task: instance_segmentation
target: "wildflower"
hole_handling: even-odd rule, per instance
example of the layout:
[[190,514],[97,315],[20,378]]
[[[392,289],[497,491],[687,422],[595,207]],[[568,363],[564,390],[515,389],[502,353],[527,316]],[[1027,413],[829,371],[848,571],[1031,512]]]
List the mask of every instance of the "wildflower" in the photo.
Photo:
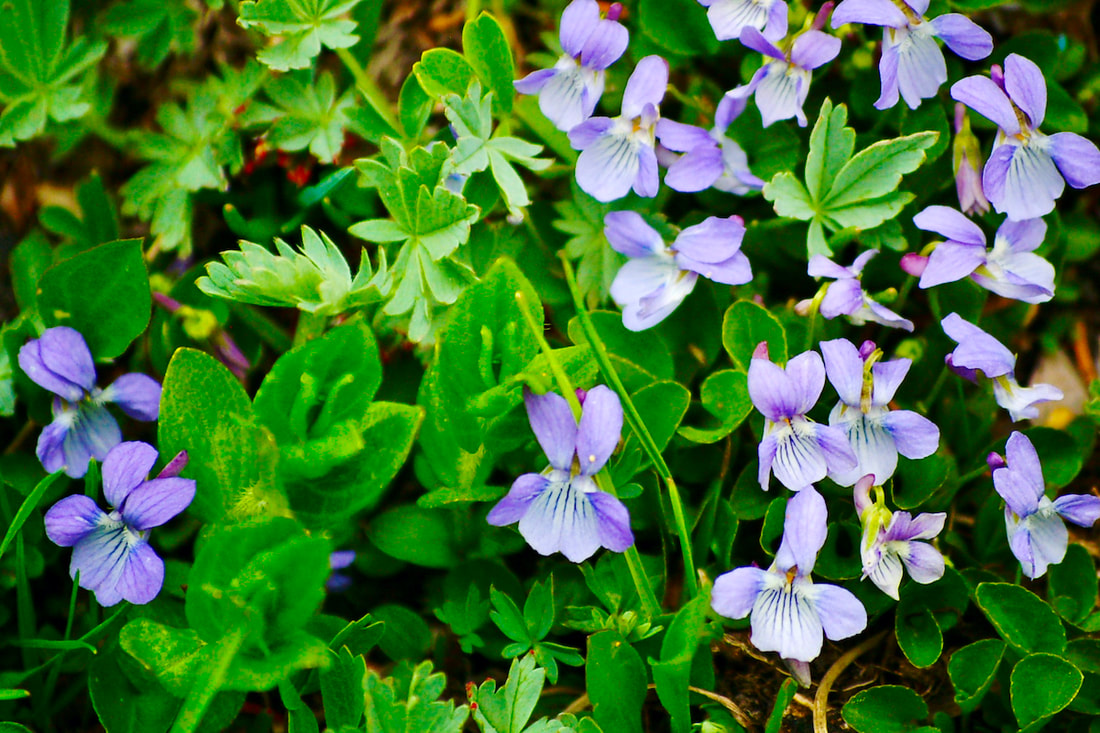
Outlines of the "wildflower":
[[656,134],[663,148],[683,154],[668,160],[665,182],[672,189],[683,192],[696,192],[712,187],[742,196],[753,190],[761,190],[765,182],[750,172],[746,153],[726,132],[732,121],[743,111],[744,104],[724,96],[716,112],[715,125],[709,132],[699,127],[663,119],[657,122]]
[[761,114],[764,128],[782,119],[796,118],[799,125],[805,127],[808,123],[803,107],[809,91],[813,70],[830,61],[838,55],[842,44],[839,39],[817,30],[810,30],[796,37],[786,53],[753,27],[745,27],[739,38],[744,45],[772,59],[755,73],[749,83],[727,92],[727,97],[741,104],[755,93],[756,102]]
[[786,34],[788,26],[788,5],[782,0],[697,0],[701,5],[707,8],[708,20],[718,40],[727,40],[738,38],[744,28],[751,27],[763,32],[766,37],[773,39],[781,38]]
[[1017,54],[1008,54],[1002,74],[999,67],[993,66],[992,77],[972,76],[958,81],[951,87],[951,96],[997,124],[999,129],[994,149],[983,170],[982,183],[984,192],[997,212],[1006,214],[1013,221],[1038,218],[1053,211],[1055,200],[1061,196],[1066,182],[1075,188],[1083,188],[1100,183],[1100,152],[1094,143],[1075,133],[1063,132],[1048,136],[1038,131],[1045,116],[1047,92],[1042,72],[1034,62]]
[[1064,559],[1068,542],[1068,534],[1064,520],[1083,527],[1091,527],[1100,517],[1100,498],[1089,495],[1068,494],[1051,501],[1044,493],[1045,484],[1038,456],[1032,443],[1024,434],[1014,431],[1007,440],[1005,458],[993,452],[987,458],[996,491],[1006,502],[1005,515],[1006,530],[1011,550],[1020,563],[1024,574],[1031,578],[1043,576],[1049,564],[1058,564]]
[[953,143],[953,168],[956,178],[957,195],[960,203],[960,210],[970,216],[987,213],[990,209],[990,205],[982,189],[980,169],[982,164],[982,155],[977,138],[972,133],[965,105],[956,102],[955,115],[955,137]]
[[1014,375],[1016,357],[999,341],[981,329],[962,318],[955,313],[951,313],[940,322],[946,334],[958,343],[957,348],[945,358],[945,363],[958,374],[975,383],[978,371],[993,381],[994,393],[997,403],[1008,411],[1012,420],[1032,419],[1038,416],[1038,410],[1034,405],[1043,402],[1061,400],[1064,396],[1061,390],[1049,384],[1040,384],[1025,388],[1018,384]]
[[343,550],[330,553],[329,558],[329,568],[333,571],[325,583],[326,589],[331,592],[344,592],[351,586],[352,582],[350,577],[337,571],[342,570],[350,566],[354,561],[356,557],[355,551],[351,550]]
[[[818,554],[827,537],[827,511],[824,499],[810,486],[791,497],[787,504],[782,542],[771,566],[767,571],[754,567],[740,567],[715,579],[711,601],[712,609],[725,617],[737,619],[751,614],[751,642],[760,651],[776,651],[785,660],[807,663],[820,655],[824,635],[833,640],[845,639],[862,631],[866,627],[867,617],[864,607],[850,591],[832,584],[814,584],[810,576]],[[805,678],[799,680],[809,684],[807,667]]]
[[763,438],[758,448],[759,464],[758,480],[763,490],[767,490],[773,469],[778,480],[789,489],[798,491],[822,479],[830,472],[839,473],[855,468],[856,458],[843,431],[837,427],[822,425],[806,417],[819,398],[825,382],[825,369],[820,355],[811,350],[791,358],[784,369],[769,360],[766,342],[761,342],[753,354],[748,373],[748,389],[753,405],[766,417]]
[[121,442],[122,436],[117,421],[107,410],[106,403],[115,403],[128,415],[138,420],[152,421],[158,418],[161,387],[156,381],[143,374],[125,374],[103,391],[96,386],[96,373],[91,354],[80,332],[68,327],[55,327],[46,330],[40,338],[29,341],[20,349],[18,360],[21,368],[33,382],[56,395],[52,405],[53,421],[40,433],[36,453],[44,468],[51,473],[63,469],[70,477],[79,478],[85,475],[89,461],[93,458],[102,462],[110,449]]
[[524,399],[531,426],[551,465],[542,474],[528,473],[517,478],[509,492],[488,514],[487,521],[494,526],[503,526],[519,521],[519,532],[535,550],[545,556],[559,551],[572,562],[581,563],[601,546],[616,552],[623,552],[634,543],[627,509],[615,496],[599,490],[593,478],[604,466],[620,439],[623,414],[618,396],[606,386],[600,385],[582,395],[583,410],[578,424],[565,398],[553,393],[537,396],[525,391]]
[[980,227],[958,211],[945,206],[929,206],[914,217],[914,224],[921,229],[938,233],[947,238],[933,249],[920,277],[919,286],[925,288],[958,280],[968,276],[979,285],[1003,297],[1030,303],[1042,303],[1050,300],[1054,293],[1054,267],[1046,260],[1033,252],[1043,241],[1047,227],[1042,219],[1018,221],[1005,220],[996,233],[992,250],[986,249],[986,238]]
[[[869,321],[890,327],[913,331],[913,323],[877,302],[863,290],[861,283],[862,271],[871,258],[878,254],[879,250],[867,250],[859,255],[850,267],[845,267],[820,254],[813,255],[808,264],[808,275],[817,278],[831,278],[836,281],[823,285],[824,293],[820,299],[819,312],[828,320],[842,315],[847,315],[853,324],[859,326]],[[796,305],[796,312],[805,315],[809,313],[813,305],[813,300],[804,300]]]
[[591,116],[604,90],[605,70],[621,57],[628,45],[629,37],[628,30],[617,21],[622,9],[621,3],[612,3],[604,20],[600,16],[600,8],[596,0],[574,0],[563,10],[559,33],[564,53],[552,68],[539,70],[514,83],[516,90],[523,94],[538,94],[540,111],[561,131],[567,132]]
[[577,161],[576,180],[582,189],[601,202],[609,202],[624,197],[632,188],[639,196],[652,197],[657,193],[659,182],[655,143],[655,126],[659,116],[659,106],[668,84],[668,62],[659,56],[651,55],[640,60],[628,81],[624,92],[621,115],[616,118],[592,117],[569,131],[570,144],[581,153]]
[[872,484],[880,484],[885,480],[873,475],[866,475],[855,483],[854,500],[862,528],[861,555],[863,567],[863,578],[870,578],[877,587],[895,600],[899,600],[899,589],[904,567],[916,583],[925,584],[934,582],[943,576],[945,569],[944,557],[930,543],[919,541],[933,539],[942,531],[947,513],[923,513],[914,518],[906,511],[892,512],[885,507],[885,497],[881,489],[875,490],[875,497],[872,501]]
[[186,463],[186,454],[179,456],[155,479],[146,479],[158,456],[155,448],[143,442],[123,442],[112,448],[102,463],[103,495],[113,509],[104,513],[88,495],[71,495],[57,502],[45,514],[46,535],[57,545],[74,548],[70,566],[70,575],[75,578],[79,571],[79,586],[95,592],[97,600],[102,606],[111,606],[123,599],[136,604],[147,604],[159,593],[164,581],[164,563],[149,544],[149,530],[165,523],[183,511],[193,500],[196,488],[194,480],[176,476]]
[[883,26],[883,41],[880,68],[881,94],[874,106],[882,111],[897,105],[899,94],[911,109],[918,107],[924,98],[934,97],[947,78],[947,69],[943,54],[934,39],[938,37],[955,53],[964,59],[975,60],[987,57],[993,50],[992,36],[962,14],[944,14],[929,21],[922,15],[928,10],[929,0],[843,0],[832,15],[832,27],[855,22]]
[[614,250],[631,258],[618,272],[610,288],[611,296],[623,309],[623,323],[629,330],[640,331],[657,324],[671,313],[693,289],[699,275],[716,282],[731,285],[745,284],[753,278],[750,263],[740,249],[745,230],[743,220],[736,216],[725,218],[711,217],[680,232],[669,248],[658,233],[640,215],[632,211],[615,211],[605,215],[605,235]]
[[843,430],[858,463],[851,469],[830,471],[830,477],[841,486],[851,486],[866,474],[873,474],[880,485],[891,477],[896,469],[899,453],[911,459],[925,458],[936,451],[939,441],[939,429],[930,420],[910,410],[891,410],[888,406],[910,367],[911,360],[904,358],[881,362],[882,353],[872,341],[866,341],[859,350],[847,339],[837,339],[820,343],[828,378],[841,398],[829,415],[829,424]]

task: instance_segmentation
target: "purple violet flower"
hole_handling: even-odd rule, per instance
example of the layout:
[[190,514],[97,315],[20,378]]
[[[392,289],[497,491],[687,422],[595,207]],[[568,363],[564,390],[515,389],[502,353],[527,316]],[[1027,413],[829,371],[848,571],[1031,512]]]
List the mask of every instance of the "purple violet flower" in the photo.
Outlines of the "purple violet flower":
[[728,127],[744,108],[744,104],[724,96],[717,108],[714,127],[708,132],[702,128],[665,119],[658,120],[656,134],[663,149],[685,154],[677,156],[665,152],[666,161],[661,161],[668,169],[664,182],[672,189],[682,192],[697,192],[711,187],[741,196],[753,190],[760,191],[766,182],[751,173],[746,154],[739,144],[726,134]]
[[743,221],[738,215],[725,218],[709,217],[701,223],[682,230],[669,248],[658,233],[638,213],[631,211],[614,211],[605,216],[605,235],[614,250],[630,258],[620,269],[611,285],[610,292],[613,298],[623,309],[623,323],[629,330],[640,331],[657,324],[669,315],[693,289],[699,275],[716,282],[731,285],[745,284],[753,278],[749,259],[739,250],[745,231]]
[[338,572],[352,565],[356,557],[356,552],[352,550],[343,550],[330,553],[329,562],[331,573],[324,585],[329,592],[343,592],[352,586],[352,580],[348,575]]
[[891,477],[896,469],[899,453],[911,459],[923,459],[937,450],[940,436],[937,426],[924,416],[910,410],[891,410],[888,405],[911,366],[911,360],[904,358],[881,362],[882,353],[873,342],[866,341],[859,350],[846,338],[820,342],[828,379],[838,393],[840,400],[830,413],[829,425],[842,429],[858,463],[855,467],[845,470],[831,470],[829,475],[838,485],[851,486],[865,474],[873,474],[875,483],[882,484]]
[[[821,297],[819,311],[825,319],[832,319],[845,314],[853,324],[859,326],[869,322],[913,332],[914,324],[876,301],[862,289],[861,274],[867,264],[880,250],[867,250],[859,255],[850,267],[845,267],[820,254],[813,255],[809,260],[807,272],[813,278],[834,278],[835,282],[824,285],[824,293]],[[799,301],[795,309],[801,315],[807,315],[812,311],[813,299]]]
[[708,20],[718,40],[727,40],[738,38],[744,28],[751,27],[763,32],[766,38],[779,39],[786,35],[788,26],[788,5],[782,0],[697,0],[701,5],[707,8]]
[[538,94],[540,111],[561,131],[567,132],[591,116],[604,90],[605,70],[622,56],[628,45],[629,33],[617,20],[622,10],[620,2],[612,4],[605,19],[601,19],[599,4],[594,0],[574,0],[564,10],[561,19],[559,34],[564,53],[552,68],[539,70],[514,83],[516,90],[523,94]]
[[1049,262],[1033,252],[1044,240],[1047,227],[1042,218],[1019,221],[1005,220],[996,232],[993,248],[987,251],[986,238],[980,227],[958,211],[949,207],[936,205],[927,207],[913,218],[914,224],[921,229],[938,233],[947,239],[932,250],[920,276],[919,286],[923,289],[969,277],[979,285],[1000,296],[1029,303],[1042,303],[1050,300],[1054,294],[1055,269]]
[[1005,515],[1006,530],[1011,550],[1020,562],[1024,574],[1031,579],[1045,574],[1048,565],[1060,563],[1064,559],[1068,542],[1068,534],[1064,520],[1083,527],[1091,527],[1100,517],[1100,498],[1091,495],[1067,494],[1052,501],[1045,494],[1045,483],[1037,453],[1032,443],[1024,434],[1014,431],[1007,440],[1005,458],[992,452],[986,460],[991,468],[995,490],[1006,502]]
[[143,442],[123,442],[112,448],[102,463],[103,496],[113,509],[106,513],[87,495],[72,495],[59,500],[45,513],[45,530],[51,541],[63,547],[74,547],[69,574],[75,578],[79,570],[79,587],[94,591],[101,606],[113,606],[122,599],[137,604],[149,603],[160,592],[164,579],[164,563],[148,543],[149,530],[164,524],[187,508],[195,497],[196,481],[175,476],[186,464],[186,458],[172,461],[156,479],[146,479],[158,456],[155,448]]
[[754,351],[748,372],[748,391],[753,404],[766,418],[762,441],[758,447],[759,467],[758,480],[763,490],[768,490],[771,473],[788,489],[799,491],[821,480],[829,473],[845,472],[855,467],[856,458],[843,431],[837,427],[822,425],[806,417],[819,398],[825,382],[825,368],[820,355],[812,350],[791,358],[784,369],[769,360],[766,342],[761,342]]
[[619,499],[598,489],[593,477],[603,468],[621,438],[623,414],[618,396],[608,387],[600,385],[587,392],[582,401],[582,414],[578,424],[567,401],[555,392],[539,396],[525,391],[524,399],[531,426],[551,465],[542,474],[528,473],[517,478],[507,495],[496,504],[486,518],[493,526],[504,526],[518,521],[520,533],[535,550],[545,556],[559,551],[572,562],[581,563],[602,547],[621,553],[634,543],[628,511]]
[[1041,70],[1034,62],[1017,54],[1009,54],[1006,59],[1003,74],[998,66],[993,67],[992,78],[973,76],[958,81],[951,87],[951,96],[997,124],[999,129],[993,152],[984,167],[982,181],[984,193],[998,213],[1004,213],[1012,220],[1025,220],[1041,217],[1053,211],[1055,200],[1061,196],[1066,182],[1075,188],[1083,188],[1100,183],[1100,151],[1094,143],[1075,133],[1063,132],[1048,136],[1038,131],[1044,119],[1047,99],[1046,85]]
[[872,485],[882,481],[868,474],[855,483],[854,500],[862,528],[861,555],[863,567],[863,578],[870,578],[877,587],[895,600],[899,600],[899,587],[905,568],[916,583],[929,584],[941,578],[945,570],[944,557],[933,546],[920,540],[932,540],[942,531],[947,513],[922,513],[914,517],[907,511],[892,512],[885,507],[885,495],[878,489],[872,501]]
[[945,358],[945,363],[957,374],[976,383],[978,371],[993,381],[994,395],[998,405],[1007,410],[1012,420],[1033,419],[1038,416],[1038,410],[1034,405],[1044,402],[1061,400],[1064,396],[1061,390],[1050,384],[1040,384],[1022,388],[1017,382],[1014,375],[1016,357],[1000,342],[977,326],[968,322],[956,313],[951,313],[940,322],[944,332],[958,344],[957,348]]
[[971,216],[985,214],[992,208],[982,189],[981,177],[982,155],[978,140],[971,131],[970,124],[965,105],[956,102],[955,113],[955,136],[953,142],[953,167],[956,178],[957,195],[960,203],[960,210]]
[[572,148],[582,151],[577,161],[576,179],[581,189],[603,203],[624,197],[632,189],[641,197],[655,197],[659,186],[657,159],[655,151],[655,126],[659,118],[659,108],[668,84],[668,62],[659,56],[651,55],[640,60],[628,81],[624,92],[621,115],[615,118],[591,117],[568,132]]
[[772,59],[755,73],[749,83],[727,92],[726,97],[742,107],[753,93],[765,128],[780,120],[796,118],[799,125],[805,127],[808,123],[803,107],[809,91],[813,70],[834,59],[840,51],[841,43],[839,39],[817,30],[810,30],[797,36],[786,53],[752,26],[743,29],[740,36],[742,44]]
[[961,14],[944,14],[929,21],[923,17],[929,6],[929,0],[843,0],[832,15],[833,29],[849,22],[883,26],[883,40],[880,66],[881,96],[873,105],[882,111],[896,105],[900,95],[911,109],[918,107],[924,98],[934,97],[948,76],[944,56],[934,39],[938,37],[956,54],[968,61],[986,58],[993,50],[993,41],[989,33]]
[[[783,538],[773,563],[767,571],[753,566],[738,568],[721,575],[715,580],[711,600],[712,609],[723,616],[737,620],[751,614],[751,642],[760,651],[776,651],[785,660],[808,663],[820,654],[824,636],[834,640],[844,639],[864,631],[867,621],[866,611],[860,601],[847,589],[831,584],[814,584],[810,576],[827,535],[827,510],[825,501],[813,487],[807,487],[789,499],[786,508]],[[791,665],[797,673],[800,665]],[[809,679],[799,679],[806,685]]]
[[158,418],[161,387],[154,379],[142,374],[124,374],[104,390],[96,387],[96,373],[91,353],[80,333],[70,327],[55,327],[46,330],[40,338],[29,341],[21,348],[18,357],[19,365],[32,381],[56,395],[52,406],[53,420],[39,435],[36,453],[44,468],[51,473],[64,469],[71,478],[83,477],[92,458],[102,462],[110,450],[122,441],[122,434],[117,422],[107,409],[105,404],[113,402],[126,414],[137,420],[152,421]]

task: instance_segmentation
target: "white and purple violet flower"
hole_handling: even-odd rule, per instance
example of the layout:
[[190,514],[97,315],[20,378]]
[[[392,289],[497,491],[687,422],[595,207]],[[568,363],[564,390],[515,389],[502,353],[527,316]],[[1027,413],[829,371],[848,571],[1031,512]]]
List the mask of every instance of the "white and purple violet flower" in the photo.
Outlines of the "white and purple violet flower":
[[169,463],[156,479],[147,478],[158,456],[157,449],[143,442],[123,442],[111,449],[102,464],[102,485],[104,497],[112,509],[106,513],[87,495],[72,495],[59,500],[45,514],[45,530],[50,540],[63,547],[74,547],[69,574],[75,579],[79,571],[79,587],[94,591],[101,606],[112,606],[123,599],[139,605],[152,601],[163,587],[165,564],[148,543],[149,530],[164,524],[187,508],[195,497],[196,481],[177,476],[187,463],[187,453],[181,453]]
[[605,215],[605,235],[614,250],[630,258],[620,269],[610,287],[610,295],[623,309],[623,323],[629,330],[640,331],[655,325],[668,316],[693,289],[699,276],[728,285],[741,285],[753,279],[749,259],[739,250],[745,231],[743,220],[736,216],[725,218],[709,217],[701,223],[682,230],[670,246],[666,246],[661,236],[638,213],[631,211],[615,211]]
[[584,394],[578,391],[582,404],[582,414],[578,423],[566,399],[554,392],[539,396],[525,391],[524,400],[531,426],[551,465],[544,472],[523,474],[516,479],[507,495],[498,502],[488,514],[487,522],[495,526],[505,526],[518,521],[520,533],[532,548],[544,556],[559,552],[572,562],[581,563],[602,547],[621,553],[634,543],[628,511],[619,499],[598,489],[594,477],[608,461],[621,436],[623,414],[618,395],[602,384]]
[[873,475],[866,475],[856,482],[853,493],[854,503],[862,526],[861,556],[863,568],[862,578],[869,578],[883,592],[898,601],[903,570],[908,570],[913,580],[921,584],[928,584],[940,579],[945,571],[945,562],[941,553],[925,540],[934,539],[943,529],[947,513],[922,513],[914,517],[907,511],[891,512],[885,505],[885,494],[874,485],[882,482]]
[[993,50],[992,36],[964,15],[951,13],[928,20],[923,15],[928,9],[930,0],[843,0],[832,14],[832,28],[851,23],[861,23],[883,27],[882,54],[880,64],[881,95],[873,105],[882,111],[896,105],[900,96],[910,108],[916,109],[924,98],[934,97],[948,77],[945,59],[934,38],[940,38],[954,53],[967,60],[978,60],[987,57]]
[[659,106],[667,89],[669,72],[668,62],[659,56],[651,55],[640,60],[627,83],[622,100],[622,114],[617,118],[592,117],[568,131],[572,148],[582,151],[576,164],[576,179],[581,189],[601,202],[609,202],[624,197],[632,189],[641,197],[655,197],[659,187],[658,163],[655,150],[656,140],[655,128],[659,117]]
[[682,192],[698,192],[711,187],[738,195],[761,190],[766,183],[749,170],[747,155],[738,143],[726,134],[729,126],[744,109],[745,104],[724,96],[716,111],[714,127],[709,131],[699,127],[665,119],[658,120],[656,133],[662,147],[658,148],[659,161],[668,168],[664,183],[674,190]]
[[741,85],[726,93],[726,97],[742,107],[753,94],[765,128],[783,119],[795,118],[800,126],[807,127],[808,121],[803,109],[812,79],[812,71],[835,58],[841,49],[841,40],[814,28],[799,35],[783,50],[754,27],[743,28],[740,37],[742,44],[772,59],[755,73],[748,84]]
[[993,381],[994,395],[998,405],[1007,410],[1013,421],[1036,418],[1039,414],[1035,404],[1063,399],[1064,393],[1054,385],[1040,384],[1021,388],[1014,375],[1016,356],[995,338],[977,326],[967,321],[956,313],[951,313],[940,322],[945,333],[958,344],[955,350],[945,357],[945,362],[956,374],[976,383],[978,371]]
[[1054,201],[1062,195],[1066,181],[1074,188],[1083,188],[1100,183],[1100,151],[1094,143],[1075,133],[1063,132],[1048,136],[1038,131],[1045,116],[1047,97],[1046,84],[1041,71],[1034,62],[1017,54],[1008,54],[1003,71],[997,66],[992,67],[992,78],[973,76],[958,81],[951,87],[951,97],[998,124],[999,130],[993,151],[983,170],[982,181],[984,193],[998,213],[1005,213],[1011,221],[1040,218],[1054,210]]
[[1045,495],[1045,484],[1039,459],[1033,444],[1024,434],[1014,431],[1007,440],[1005,457],[993,452],[987,458],[996,491],[1005,501],[1005,522],[1010,548],[1020,563],[1023,573],[1030,578],[1042,577],[1049,564],[1059,564],[1064,558],[1068,543],[1068,534],[1064,520],[1083,527],[1091,527],[1100,517],[1100,498],[1090,495],[1068,494],[1052,500]]
[[1054,294],[1055,269],[1048,261],[1034,252],[1043,242],[1048,227],[1042,219],[1015,221],[1006,218],[996,233],[992,249],[987,251],[986,238],[980,227],[958,211],[949,207],[936,205],[927,207],[912,219],[919,229],[936,232],[947,239],[935,246],[921,272],[919,286],[923,289],[969,277],[979,285],[1000,296],[1029,303],[1042,303],[1050,300]]
[[801,315],[810,315],[815,301],[819,299],[818,310],[825,319],[832,319],[846,314],[853,325],[859,326],[871,322],[912,332],[914,324],[878,302],[865,292],[861,284],[862,271],[879,250],[872,249],[862,252],[849,267],[844,267],[823,255],[815,253],[808,262],[807,275],[817,278],[829,278],[835,281],[822,286],[822,291],[817,298],[800,301],[794,308]]
[[892,410],[888,407],[911,365],[911,360],[904,358],[882,361],[882,351],[868,340],[858,350],[849,340],[841,338],[820,343],[828,378],[841,398],[829,415],[829,424],[843,430],[857,462],[852,469],[830,471],[828,476],[841,486],[852,486],[864,475],[873,474],[877,483],[882,484],[895,473],[899,453],[911,459],[922,459],[934,453],[938,447],[940,434],[937,426],[924,416],[910,410]]
[[864,631],[867,623],[866,610],[853,593],[839,586],[830,584],[814,584],[810,576],[827,535],[827,508],[824,499],[813,487],[807,487],[790,498],[786,507],[783,537],[771,567],[767,571],[755,566],[737,568],[716,578],[711,597],[712,608],[724,617],[738,619],[751,614],[751,642],[760,651],[776,651],[787,663],[802,684],[809,685],[808,663],[820,654],[824,636],[836,642]]
[[564,53],[552,68],[539,70],[513,83],[517,91],[523,94],[538,94],[540,111],[561,131],[567,132],[591,116],[604,90],[605,70],[621,57],[629,43],[629,32],[617,21],[622,9],[620,2],[610,5],[606,18],[601,18],[600,8],[596,0],[573,0],[562,13],[559,35]]
[[44,428],[38,439],[36,453],[44,468],[51,473],[62,469],[72,478],[84,477],[91,458],[103,462],[110,450],[123,440],[120,427],[105,405],[114,402],[124,413],[137,420],[152,421],[158,418],[161,387],[155,380],[143,374],[124,374],[104,390],[96,386],[96,372],[91,353],[82,335],[72,328],[61,326],[46,330],[40,338],[29,341],[21,348],[18,357],[19,365],[32,381],[56,395],[52,405],[53,421]]
[[763,490],[768,490],[772,471],[781,483],[792,491],[800,491],[822,479],[829,473],[843,473],[855,468],[857,461],[843,429],[818,423],[806,417],[819,398],[825,382],[825,368],[820,355],[814,351],[805,352],[790,359],[785,368],[770,361],[766,342],[761,342],[753,353],[747,377],[749,395],[755,408],[765,416],[763,438],[758,447],[759,468],[758,480]]
[[786,35],[788,27],[788,4],[782,0],[698,0],[699,4],[707,8],[708,20],[718,40],[728,40],[738,38],[744,28],[751,27],[763,32],[766,38],[778,39]]

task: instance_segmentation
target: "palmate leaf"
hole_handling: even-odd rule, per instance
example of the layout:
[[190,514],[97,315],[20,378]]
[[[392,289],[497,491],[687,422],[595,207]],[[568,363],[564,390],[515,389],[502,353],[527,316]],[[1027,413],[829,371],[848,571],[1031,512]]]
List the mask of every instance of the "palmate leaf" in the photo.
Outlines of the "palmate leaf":
[[16,141],[29,139],[43,133],[48,119],[63,122],[81,117],[89,110],[89,104],[76,78],[99,61],[108,48],[105,42],[80,39],[70,45],[65,40],[70,5],[68,0],[5,0],[0,6],[0,103],[6,105],[0,117],[0,147],[13,146]]
[[364,685],[366,701],[366,730],[378,733],[460,733],[470,712],[466,706],[455,708],[453,702],[438,699],[447,685],[443,673],[432,674],[432,662],[425,661],[413,668],[409,662],[401,662],[388,677],[382,678],[373,670],[368,670]]
[[302,251],[298,252],[281,240],[275,239],[278,255],[257,244],[241,241],[240,250],[221,253],[225,263],[212,262],[207,265],[208,274],[195,282],[198,288],[209,295],[256,305],[296,307],[300,310],[324,316],[333,316],[383,299],[390,293],[391,285],[384,250],[379,250],[378,272],[373,274],[369,258],[364,250],[361,256],[359,271],[353,279],[347,262],[338,248],[325,234],[302,226]]
[[577,281],[589,307],[594,308],[607,301],[610,295],[610,287],[619,269],[627,259],[611,248],[604,234],[604,217],[611,209],[610,205],[601,203],[587,194],[573,181],[571,185],[573,201],[558,201],[554,206],[559,216],[553,223],[554,228],[569,236],[564,247],[565,255],[574,260],[580,260],[577,269]]
[[481,210],[444,185],[446,178],[444,167],[450,153],[446,145],[438,144],[406,152],[396,141],[386,137],[382,142],[382,160],[363,159],[355,162],[365,185],[375,188],[392,218],[367,220],[350,226],[349,233],[369,241],[382,243],[401,242],[400,249],[395,259],[393,269],[396,288],[383,311],[389,316],[409,316],[408,337],[418,342],[428,339],[433,331],[433,313],[441,306],[453,303],[468,283],[476,279],[469,265],[454,256],[456,250],[468,240],[471,226],[479,219]]
[[357,23],[344,17],[361,0],[246,0],[240,3],[238,23],[244,28],[253,28],[269,36],[277,36],[281,39],[273,45],[260,51],[257,56],[262,63],[275,70],[281,71],[308,68],[323,46],[333,49],[349,48],[359,41],[354,33]]
[[[534,655],[526,655],[513,660],[504,686],[497,691],[495,680],[488,680],[472,691],[471,701],[477,703],[473,716],[482,733],[524,733],[531,730],[526,725],[539,699],[546,677],[546,671],[537,667]],[[534,725],[545,725],[544,719]]]
[[137,39],[137,57],[142,66],[157,67],[171,52],[189,54],[194,50],[196,36],[193,25],[199,15],[184,3],[163,2],[163,0],[130,0],[124,3],[112,6],[102,18],[103,30],[111,35]]
[[855,131],[846,126],[847,112],[845,105],[833,106],[830,100],[825,99],[811,135],[805,171],[805,185],[789,172],[777,173],[763,190],[764,197],[772,203],[778,215],[810,222],[807,240],[808,255],[829,254],[830,249],[825,236],[825,229],[832,231],[847,229],[862,231],[872,229],[895,217],[915,196],[911,193],[896,191],[903,176],[915,170],[925,161],[927,149],[934,145],[939,136],[938,132],[926,131],[875,143],[853,156]]
[[514,137],[492,134],[492,109],[493,91],[481,97],[481,83],[475,81],[468,89],[464,98],[451,94],[444,96],[445,114],[455,129],[457,140],[450,163],[456,173],[466,176],[489,168],[511,216],[521,216],[520,208],[531,204],[526,189],[514,167],[513,162],[534,171],[543,170],[551,164],[551,160],[535,157],[542,151],[542,147]]
[[253,103],[242,120],[242,124],[272,124],[266,135],[267,142],[280,150],[293,152],[307,149],[323,163],[332,163],[343,147],[344,131],[351,125],[349,116],[357,106],[357,96],[351,88],[337,98],[334,76],[327,72],[320,75],[315,84],[310,81],[308,72],[277,76],[265,85],[264,92],[273,104]]

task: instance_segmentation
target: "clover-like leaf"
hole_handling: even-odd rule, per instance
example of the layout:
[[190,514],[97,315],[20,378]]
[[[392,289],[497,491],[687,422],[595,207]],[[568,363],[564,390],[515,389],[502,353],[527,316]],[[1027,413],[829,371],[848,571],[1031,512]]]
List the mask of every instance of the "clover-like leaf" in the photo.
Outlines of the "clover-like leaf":
[[349,48],[360,40],[355,34],[356,22],[345,17],[361,0],[246,0],[240,3],[238,23],[245,28],[253,28],[269,36],[276,36],[280,39],[273,45],[260,51],[256,56],[262,63],[277,71],[308,68],[323,46],[333,49]]
[[265,85],[264,92],[273,104],[256,103],[249,107],[245,123],[270,123],[271,127],[266,134],[267,141],[280,150],[292,152],[307,149],[323,163],[331,163],[342,149],[345,131],[351,123],[349,116],[357,106],[357,96],[351,88],[338,96],[335,81],[330,72],[322,73],[314,84],[310,82],[308,73],[279,75]]

